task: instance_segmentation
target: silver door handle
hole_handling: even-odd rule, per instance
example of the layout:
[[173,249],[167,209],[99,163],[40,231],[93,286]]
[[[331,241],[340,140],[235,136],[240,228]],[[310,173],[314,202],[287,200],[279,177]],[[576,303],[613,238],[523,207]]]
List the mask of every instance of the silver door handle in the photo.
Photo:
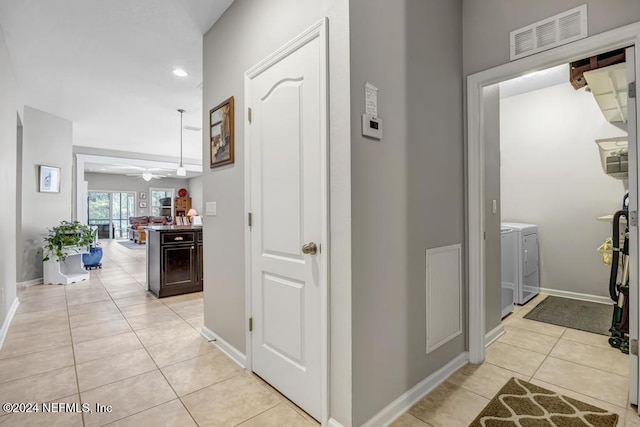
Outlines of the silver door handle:
[[304,254],[308,254],[315,255],[317,252],[317,246],[313,241],[302,246],[302,251]]

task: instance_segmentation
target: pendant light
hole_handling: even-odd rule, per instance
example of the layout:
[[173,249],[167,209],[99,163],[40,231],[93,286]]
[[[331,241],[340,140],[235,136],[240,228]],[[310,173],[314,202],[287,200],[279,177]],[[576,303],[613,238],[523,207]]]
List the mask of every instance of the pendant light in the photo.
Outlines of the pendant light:
[[180,118],[181,116],[180,123],[180,163],[178,169],[177,167],[176,175],[182,177],[186,176],[186,170],[183,164],[183,113],[186,111],[183,109],[179,109],[177,110],[180,114]]

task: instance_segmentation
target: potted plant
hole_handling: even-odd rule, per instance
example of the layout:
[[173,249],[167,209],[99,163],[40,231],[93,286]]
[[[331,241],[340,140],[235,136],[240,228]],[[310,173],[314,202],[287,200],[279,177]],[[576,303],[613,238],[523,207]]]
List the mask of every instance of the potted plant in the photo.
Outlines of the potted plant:
[[89,279],[90,274],[83,268],[82,255],[89,252],[89,247],[95,243],[96,231],[89,226],[76,222],[62,221],[59,225],[49,229],[44,239],[43,254],[43,275],[44,283],[68,284]]
[[95,242],[96,232],[90,226],[82,224],[78,221],[71,222],[67,221],[61,221],[60,225],[54,227],[48,230],[48,234],[45,238],[45,245],[43,249],[44,261],[48,261],[53,258],[56,262],[64,262],[69,254],[73,252],[80,253],[82,248],[87,248],[92,246]]

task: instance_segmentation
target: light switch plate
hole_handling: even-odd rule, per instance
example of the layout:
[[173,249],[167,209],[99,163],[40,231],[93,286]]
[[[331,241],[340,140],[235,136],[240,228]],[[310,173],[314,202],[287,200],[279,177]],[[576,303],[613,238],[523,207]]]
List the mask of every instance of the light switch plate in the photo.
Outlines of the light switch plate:
[[205,212],[207,216],[216,216],[217,214],[217,203],[215,202],[206,202],[206,212]]

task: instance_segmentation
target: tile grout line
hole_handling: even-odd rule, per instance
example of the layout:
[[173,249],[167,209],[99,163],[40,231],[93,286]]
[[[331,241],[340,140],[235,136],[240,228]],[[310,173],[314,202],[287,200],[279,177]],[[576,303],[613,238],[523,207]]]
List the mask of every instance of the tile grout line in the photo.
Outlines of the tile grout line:
[[[112,298],[114,303],[129,326],[149,358],[156,367],[157,370],[171,389],[182,406],[187,412],[196,425],[198,424],[193,415],[186,406],[179,395],[176,391],[173,386],[164,373],[156,361],[149,352],[148,348],[140,338],[137,332],[133,327],[126,316],[122,312],[121,307],[118,306]],[[169,402],[164,402],[139,412],[132,414],[125,416],[127,417],[120,418],[120,420],[143,412],[154,408],[161,405],[168,403]],[[167,305],[163,303],[165,306]]]
[[[540,381],[547,382],[534,377],[540,369],[549,358],[552,358],[575,364],[581,366],[597,370],[606,374],[615,375],[628,379],[628,377],[621,376],[607,371],[578,363],[574,361],[564,359],[559,357],[553,356],[551,354],[556,347],[558,345],[569,328],[565,328],[561,335],[557,337],[557,339],[553,346],[530,378],[529,383],[534,379]],[[625,409],[613,403],[582,393],[579,391],[573,390],[557,384],[549,383],[550,384],[562,388],[564,388],[570,391],[589,398],[620,408]],[[568,340],[567,341],[573,342],[575,341]]]
[[538,367],[536,369],[530,378],[530,380],[533,380],[540,369],[544,364],[550,356],[553,351],[556,347],[562,338],[562,337],[566,332],[566,327],[564,330],[557,339],[556,341],[550,350],[545,356],[545,357]]
[[[149,353],[146,347],[137,334],[122,311],[120,306],[115,302],[115,300],[108,291],[104,285],[101,278],[99,278],[100,283],[103,287],[109,296],[112,302],[116,307],[133,332],[140,344],[156,367],[174,393],[179,400],[179,397],[171,385],[162,372],[153,358]],[[137,414],[141,413],[145,411],[167,403],[175,399],[170,400],[159,404],[154,406],[125,416],[112,421],[107,424],[111,424]],[[118,382],[146,374],[154,371],[149,371],[141,373],[129,377],[96,387],[94,389],[107,385],[114,384]],[[106,358],[115,356],[114,355],[111,355],[96,359],[89,362]],[[80,393],[80,388],[78,383],[78,390]],[[132,351],[136,351],[140,349],[129,350]],[[123,334],[117,334],[113,336],[122,335]],[[131,277],[133,277],[128,273],[126,274]],[[83,426],[84,424],[84,415],[83,417]],[[77,376],[77,368],[76,370],[76,378]],[[128,352],[118,353],[123,354]],[[75,359],[75,353],[74,355],[74,361]],[[126,332],[125,334],[131,332]]]
[[[71,346],[73,361],[74,370],[76,379],[76,384],[78,395],[78,399],[81,406],[83,402],[82,395],[80,389],[79,380],[75,350],[73,335],[71,331],[71,326],[69,310],[69,303],[67,295],[67,290],[66,285],[62,285],[65,286],[64,290],[65,298],[67,313],[67,321],[69,325],[69,332],[71,336]],[[83,427],[86,427],[85,416],[83,411],[81,417]],[[101,285],[102,285],[101,279],[97,278]],[[88,279],[91,280],[91,274]]]

